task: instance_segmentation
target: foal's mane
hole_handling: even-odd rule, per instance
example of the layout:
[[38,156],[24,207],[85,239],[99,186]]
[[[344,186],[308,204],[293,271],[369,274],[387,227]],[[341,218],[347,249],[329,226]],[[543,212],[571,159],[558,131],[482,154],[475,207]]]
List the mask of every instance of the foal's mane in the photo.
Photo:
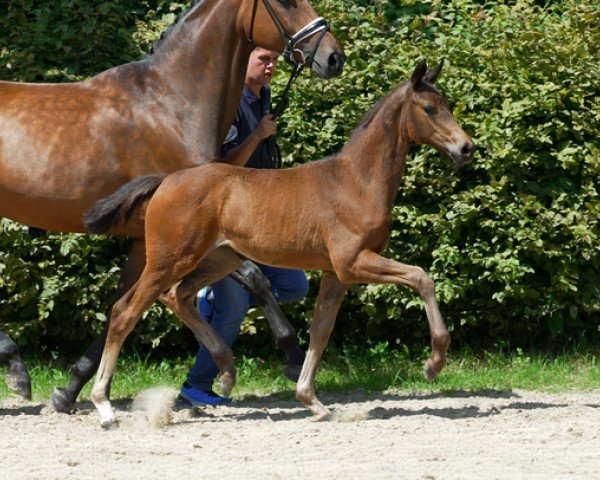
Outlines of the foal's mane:
[[[344,148],[345,148],[353,144],[368,128],[372,123],[374,119],[380,111],[386,109],[391,103],[398,104],[399,109],[401,101],[397,98],[401,89],[402,91],[407,85],[408,81],[404,81],[394,88],[381,99],[365,114],[357,128],[353,131]],[[388,114],[384,119],[384,123],[388,132],[390,127],[390,120]]]
[[359,126],[356,130],[362,129],[366,129],[380,110],[389,103],[395,98],[395,93],[407,84],[407,80],[398,85],[384,97],[377,102],[364,116]]
[[[374,105],[364,116],[359,126],[355,131],[368,128],[372,121],[379,111],[393,101],[396,101],[397,92],[405,88],[410,81],[411,80],[405,80],[394,88]],[[440,93],[435,87],[435,86],[427,82],[423,82],[417,89],[417,91],[427,90]]]
[[[391,147],[390,152],[395,151],[398,140],[396,135],[394,126],[396,123],[404,102],[404,94],[411,84],[411,79],[403,81],[399,84],[373,106],[365,115],[358,126],[353,132],[344,148],[348,147],[358,141],[373,122],[380,112],[382,112],[382,117],[381,121],[384,131],[384,137]],[[440,93],[433,85],[427,82],[422,82],[415,88],[417,92],[426,91],[431,91]],[[389,161],[395,161],[392,152]]]

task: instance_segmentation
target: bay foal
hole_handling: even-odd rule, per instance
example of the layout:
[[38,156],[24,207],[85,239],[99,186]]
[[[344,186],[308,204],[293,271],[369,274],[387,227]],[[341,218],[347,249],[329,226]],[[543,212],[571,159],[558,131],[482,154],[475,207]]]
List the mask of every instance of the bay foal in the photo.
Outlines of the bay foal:
[[[432,354],[423,367],[426,378],[432,381],[443,367],[450,337],[436,302],[433,282],[423,269],[384,258],[380,254],[387,246],[389,234],[389,217],[402,177],[410,144],[428,144],[450,155],[458,166],[472,161],[475,146],[453,117],[443,96],[433,85],[441,70],[441,64],[428,73],[425,62],[420,62],[409,80],[399,85],[369,112],[339,155],[283,171],[265,171],[239,168],[221,164],[212,164],[164,176],[148,176],[133,181],[88,212],[86,224],[92,231],[105,231],[115,228],[124,214],[143,214],[144,207],[134,206],[150,196],[145,213],[147,262],[140,279],[114,306],[106,344],[91,397],[100,412],[102,425],[109,426],[116,421],[108,398],[110,384],[121,345],[144,311],[171,285],[179,281],[173,295],[179,299],[184,320],[198,334],[205,326],[192,302],[199,285],[208,284],[239,267],[242,256],[267,264],[299,269],[321,269],[323,273],[314,316],[310,329],[310,345],[296,389],[297,398],[320,419],[329,413],[315,396],[315,375],[319,361],[330,336],[340,304],[350,283],[394,283],[410,287],[423,298],[432,339]],[[235,383],[235,370],[226,351],[212,350],[215,360],[220,369],[223,392],[228,395]]]
[[[83,213],[99,200],[136,177],[159,172],[168,173],[218,160],[221,145],[232,123],[242,92],[248,59],[254,44],[281,52],[291,46],[292,57],[309,65],[318,77],[329,78],[342,73],[344,55],[335,37],[324,29],[308,0],[196,0],[191,8],[169,31],[153,54],[141,61],[115,67],[82,82],[57,84],[40,84],[0,82],[0,216],[42,229],[69,232],[87,232],[83,224]],[[287,352],[290,377],[299,371],[303,355],[297,344],[295,332],[280,310],[268,287],[268,281],[257,268],[246,264],[234,277],[250,288],[263,305],[279,346]],[[51,402],[58,411],[70,411],[83,385],[96,371],[105,339],[106,329],[72,368],[73,376],[66,388],[55,389]],[[139,277],[145,265],[144,222],[129,222],[111,233],[133,238],[133,246],[121,277],[118,297],[126,292]],[[30,379],[15,343],[0,331],[0,364],[9,362],[8,385],[26,398],[31,396]],[[178,315],[177,304],[166,294],[160,299]]]

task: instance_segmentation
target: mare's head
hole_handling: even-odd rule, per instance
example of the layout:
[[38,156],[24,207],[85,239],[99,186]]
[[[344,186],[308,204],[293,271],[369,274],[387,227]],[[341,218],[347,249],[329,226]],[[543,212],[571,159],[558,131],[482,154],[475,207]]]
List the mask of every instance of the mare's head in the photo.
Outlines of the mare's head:
[[345,56],[335,37],[328,30],[326,22],[318,16],[308,0],[244,0],[247,8],[243,9],[245,30],[249,39],[255,44],[264,48],[284,53],[287,58],[296,63],[302,63],[310,67],[316,75],[322,78],[331,78],[341,74],[345,60]]
[[422,61],[416,68],[405,91],[402,108],[402,129],[406,131],[411,142],[415,144],[428,144],[451,156],[455,165],[460,166],[471,163],[476,147],[471,138],[460,126],[455,119],[444,96],[434,87],[435,82],[441,73],[442,67],[442,62],[428,72],[426,62]]

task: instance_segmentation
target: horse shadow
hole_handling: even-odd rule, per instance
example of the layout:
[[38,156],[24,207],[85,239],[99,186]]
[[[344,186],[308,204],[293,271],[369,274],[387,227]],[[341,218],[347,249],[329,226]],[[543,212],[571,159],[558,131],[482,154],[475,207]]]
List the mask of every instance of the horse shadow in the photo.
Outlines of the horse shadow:
[[[61,415],[70,415],[61,413],[55,412],[48,402],[43,402],[29,401],[18,399],[12,401],[7,401],[8,405],[0,406],[0,418],[12,416],[42,416],[54,413]],[[87,415],[96,411],[94,404],[90,401],[77,402],[72,413],[79,415]],[[111,400],[111,404],[116,411],[130,411],[134,399],[128,398]]]
[[[565,403],[526,402],[521,400],[519,394],[509,390],[496,390],[490,389],[472,391],[460,390],[433,392],[424,394],[402,393],[368,394],[360,391],[346,395],[321,393],[319,397],[332,411],[331,420],[346,421],[367,421],[424,415],[439,417],[452,420],[484,418],[502,414],[504,410],[524,410],[564,408],[570,406]],[[195,409],[190,417],[203,417],[207,420],[212,419],[220,421],[259,421],[263,420],[275,422],[312,419],[313,415],[295,400],[290,398],[289,392],[278,392],[265,396],[244,398],[220,411],[208,409]],[[513,400],[506,404],[481,407],[474,405],[463,405],[455,407],[433,407],[425,406],[416,409],[397,407],[397,401],[415,401],[424,402],[442,398],[503,399]]]
[[23,415],[32,416],[37,416],[42,415],[42,412],[46,406],[45,404],[34,404],[32,405],[28,404],[26,405],[20,405],[8,407],[0,407],[0,418],[4,417],[13,416],[19,416]]
[[[522,400],[519,394],[510,390],[498,390],[489,389],[472,391],[458,390],[421,393],[379,393],[371,394],[361,390],[346,394],[322,392],[319,397],[332,411],[331,419],[341,421],[369,421],[416,416],[432,416],[452,420],[484,418],[502,414],[506,410],[531,410],[565,408],[570,406],[566,403],[526,402]],[[271,421],[275,422],[305,420],[311,420],[314,416],[294,398],[292,392],[282,391],[263,396],[247,395],[225,407],[203,407],[176,409],[176,412],[189,412],[186,414],[178,413],[178,420],[174,425],[193,422],[200,418],[206,421]],[[443,398],[479,399],[484,398],[494,400],[509,400],[508,403],[483,407],[466,403],[459,406],[408,408],[399,407],[397,401],[425,402]],[[26,402],[22,404],[12,404],[8,406],[0,406],[0,418],[4,416],[39,416],[47,414],[49,408],[47,403]],[[121,398],[110,401],[116,411],[129,412],[132,408],[133,398]],[[75,411],[77,415],[87,415],[96,412],[93,403],[89,401],[77,402]],[[593,407],[600,408],[600,404]]]

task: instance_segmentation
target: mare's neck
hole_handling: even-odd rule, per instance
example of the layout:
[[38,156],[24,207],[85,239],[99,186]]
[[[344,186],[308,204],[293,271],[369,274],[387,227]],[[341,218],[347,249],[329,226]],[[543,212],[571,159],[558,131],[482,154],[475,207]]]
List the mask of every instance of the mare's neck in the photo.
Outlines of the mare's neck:
[[[405,166],[405,160],[410,147],[410,142],[405,128],[400,119],[402,106],[402,100],[398,101],[386,98],[383,105],[376,112],[366,126],[359,126],[341,152],[340,157],[348,159],[347,166],[352,170],[351,175],[353,182],[359,182],[361,190],[370,192],[369,198],[377,199],[378,207],[391,211],[401,182]],[[393,94],[403,96],[402,90]]]
[[251,47],[238,23],[242,6],[242,0],[204,0],[189,11],[168,36],[163,40],[164,44],[150,57],[149,63],[167,85],[177,101],[178,109],[176,113],[181,125],[182,134],[195,155],[217,155],[234,118],[242,93],[245,75]]

